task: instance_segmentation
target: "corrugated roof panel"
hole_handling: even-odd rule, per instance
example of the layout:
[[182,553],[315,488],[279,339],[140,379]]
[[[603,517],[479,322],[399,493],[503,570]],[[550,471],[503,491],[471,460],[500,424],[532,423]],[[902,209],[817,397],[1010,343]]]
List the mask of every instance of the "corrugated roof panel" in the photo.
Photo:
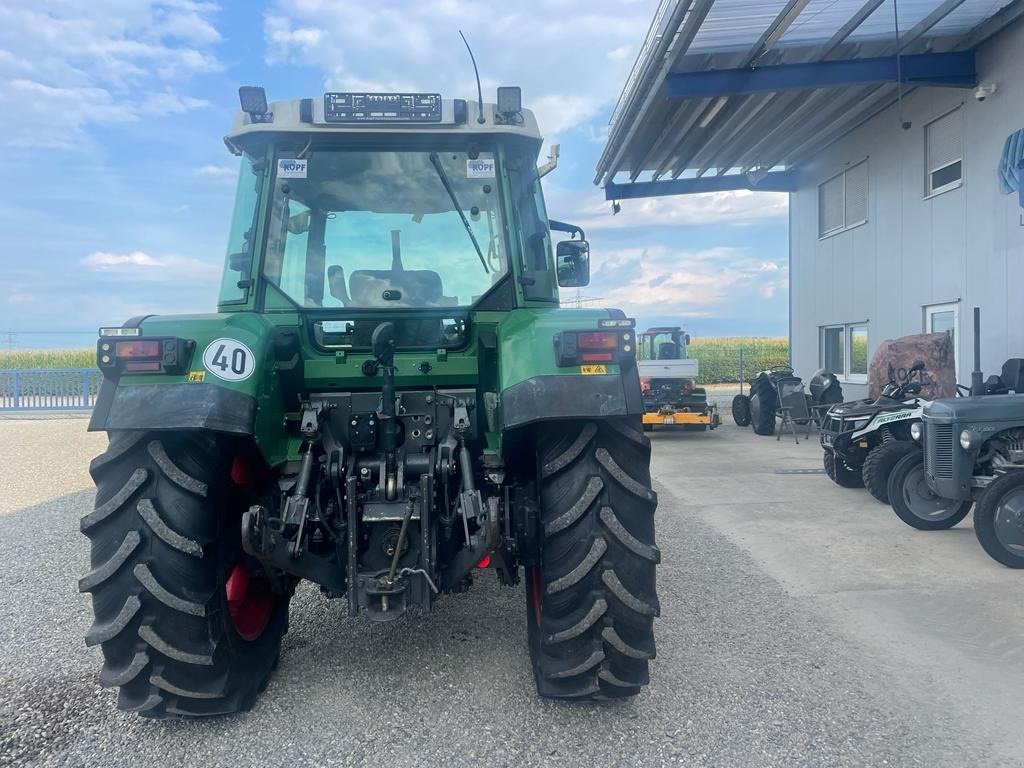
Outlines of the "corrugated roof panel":
[[[722,166],[751,167],[796,164],[886,105],[895,95],[895,87],[889,84],[785,92],[760,96],[726,95],[679,101],[664,98],[663,83],[642,73],[653,72],[652,43],[671,18],[685,27],[684,10],[692,7],[690,0],[663,0],[645,46],[648,54],[640,56],[612,121],[608,143],[597,166],[598,182],[627,171],[633,179],[651,171],[674,176],[699,171],[722,171]],[[819,60],[823,55],[833,59],[890,55],[896,51],[893,10],[897,1],[901,42],[917,30],[903,52],[943,51],[974,45],[1024,15],[1024,0],[738,0],[692,0],[707,15],[686,52],[673,51],[674,71],[692,71]],[[787,28],[776,42],[771,32],[777,23]],[[767,50],[754,49],[767,40]],[[1012,6],[1009,13],[998,15],[1000,10]],[[827,41],[835,43],[827,48],[820,46]]]

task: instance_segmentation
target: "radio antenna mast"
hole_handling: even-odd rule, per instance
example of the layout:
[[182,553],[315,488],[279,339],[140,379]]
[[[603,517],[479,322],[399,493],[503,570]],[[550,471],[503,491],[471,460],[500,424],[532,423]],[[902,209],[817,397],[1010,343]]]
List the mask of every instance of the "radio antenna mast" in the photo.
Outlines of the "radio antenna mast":
[[474,70],[478,93],[478,113],[477,122],[481,124],[485,123],[485,119],[483,110],[482,87],[476,62],[471,48],[464,34],[459,29],[459,33],[469,53]]

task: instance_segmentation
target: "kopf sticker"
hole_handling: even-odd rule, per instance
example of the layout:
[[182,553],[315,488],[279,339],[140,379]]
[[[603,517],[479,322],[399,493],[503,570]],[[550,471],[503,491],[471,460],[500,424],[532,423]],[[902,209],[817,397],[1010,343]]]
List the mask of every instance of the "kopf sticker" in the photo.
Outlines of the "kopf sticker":
[[479,158],[475,159],[467,159],[467,178],[495,178],[495,160],[492,158]]
[[277,178],[306,178],[308,162],[306,159],[279,159],[277,169]]

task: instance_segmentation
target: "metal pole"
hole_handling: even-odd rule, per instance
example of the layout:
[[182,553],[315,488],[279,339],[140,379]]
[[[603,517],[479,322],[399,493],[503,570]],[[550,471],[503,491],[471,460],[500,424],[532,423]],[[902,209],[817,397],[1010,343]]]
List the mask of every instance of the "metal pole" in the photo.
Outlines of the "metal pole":
[[15,369],[13,372],[13,409],[19,409],[19,371]]
[[740,390],[740,395],[744,394],[743,393],[744,381],[744,358],[742,345],[739,350],[739,368]]

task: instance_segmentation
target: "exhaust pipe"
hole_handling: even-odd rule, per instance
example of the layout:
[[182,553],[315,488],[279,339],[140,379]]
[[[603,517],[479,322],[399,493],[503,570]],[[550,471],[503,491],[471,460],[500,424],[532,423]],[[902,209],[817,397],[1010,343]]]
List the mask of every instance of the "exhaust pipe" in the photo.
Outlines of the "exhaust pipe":
[[971,396],[979,396],[985,394],[985,389],[981,367],[980,332],[980,307],[974,307],[973,312],[973,330],[974,352],[974,369],[971,375]]

